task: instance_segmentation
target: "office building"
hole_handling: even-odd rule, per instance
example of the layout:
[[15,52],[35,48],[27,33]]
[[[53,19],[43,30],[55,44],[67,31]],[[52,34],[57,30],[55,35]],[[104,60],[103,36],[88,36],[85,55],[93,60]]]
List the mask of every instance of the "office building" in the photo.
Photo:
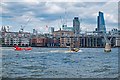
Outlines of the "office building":
[[98,33],[106,33],[106,29],[105,24],[104,16],[103,12],[99,12],[99,14],[97,18],[97,29]]
[[73,31],[69,31],[59,30],[57,31],[56,31],[53,33],[54,39],[60,41],[58,42],[60,47],[63,47],[70,46],[70,43],[73,43],[73,40],[70,38],[74,36],[74,35]]
[[75,35],[79,35],[80,33],[80,22],[78,17],[74,17],[73,22],[73,27],[74,33]]

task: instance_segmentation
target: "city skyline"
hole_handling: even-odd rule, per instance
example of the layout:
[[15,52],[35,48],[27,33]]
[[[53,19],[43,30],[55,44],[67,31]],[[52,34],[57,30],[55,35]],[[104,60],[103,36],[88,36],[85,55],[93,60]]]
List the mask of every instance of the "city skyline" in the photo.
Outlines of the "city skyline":
[[[8,3],[3,2],[5,3],[0,3],[0,5],[2,9],[0,12],[1,16],[0,17],[2,18],[2,22],[0,22],[0,28],[1,28],[3,24],[3,26],[7,26],[7,25],[11,26],[10,29],[12,31],[19,31],[21,25],[26,26],[25,29],[24,27],[25,31],[27,31],[32,32],[32,28],[33,30],[34,28],[40,31],[41,32],[47,32],[46,28],[46,24],[49,27],[54,27],[56,31],[57,30],[62,27],[62,25],[66,20],[68,26],[73,27],[73,23],[72,22],[74,17],[79,17],[80,20],[81,18],[81,23],[80,28],[82,28],[82,31],[87,31],[85,30],[94,31],[97,26],[97,20],[98,12],[101,11],[104,13],[104,16],[106,24],[106,30],[108,31],[112,29],[113,28],[118,28],[117,23],[118,25],[118,3],[116,2],[72,2],[49,2],[31,3],[19,2],[6,2]],[[29,23],[28,20],[29,20],[30,20]],[[27,25],[27,21],[28,23]]]

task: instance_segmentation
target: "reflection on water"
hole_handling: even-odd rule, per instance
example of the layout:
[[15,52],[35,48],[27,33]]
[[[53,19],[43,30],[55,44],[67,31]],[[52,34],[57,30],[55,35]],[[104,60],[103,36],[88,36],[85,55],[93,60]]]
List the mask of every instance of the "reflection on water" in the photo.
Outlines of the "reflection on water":
[[33,50],[31,51],[14,51],[13,48],[3,48],[2,51],[2,76],[5,77],[14,78],[18,77],[27,78],[113,78],[118,76],[118,52],[117,48],[113,48],[111,53],[104,53],[103,50],[105,49],[101,48],[83,48],[81,49],[82,51],[75,53],[65,52],[69,49],[65,48],[33,48]]

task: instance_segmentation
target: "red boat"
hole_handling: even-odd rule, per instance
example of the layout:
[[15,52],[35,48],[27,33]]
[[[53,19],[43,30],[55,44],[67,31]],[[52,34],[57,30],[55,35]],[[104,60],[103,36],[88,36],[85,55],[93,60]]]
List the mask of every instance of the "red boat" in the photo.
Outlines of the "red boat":
[[16,51],[19,51],[26,50],[24,51],[31,50],[33,49],[31,47],[21,48],[17,46],[14,47]]
[[19,51],[24,50],[24,49],[17,46],[14,47],[16,51]]
[[24,50],[32,50],[32,48],[31,47],[28,47],[24,48]]

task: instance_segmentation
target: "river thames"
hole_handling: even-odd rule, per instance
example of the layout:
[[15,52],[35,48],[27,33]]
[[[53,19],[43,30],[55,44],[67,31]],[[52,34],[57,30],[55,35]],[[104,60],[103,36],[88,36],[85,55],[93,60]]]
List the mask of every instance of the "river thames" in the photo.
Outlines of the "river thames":
[[15,51],[13,50],[15,49],[6,47],[2,48],[2,77],[9,78],[114,78],[118,77],[118,48],[112,48],[112,52],[108,53],[106,53],[104,52],[104,48],[81,48],[81,51],[76,53],[71,52],[67,52],[68,48],[33,48],[33,50],[31,51]]

